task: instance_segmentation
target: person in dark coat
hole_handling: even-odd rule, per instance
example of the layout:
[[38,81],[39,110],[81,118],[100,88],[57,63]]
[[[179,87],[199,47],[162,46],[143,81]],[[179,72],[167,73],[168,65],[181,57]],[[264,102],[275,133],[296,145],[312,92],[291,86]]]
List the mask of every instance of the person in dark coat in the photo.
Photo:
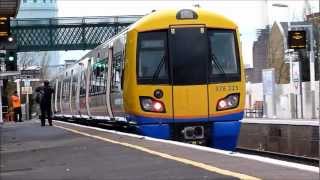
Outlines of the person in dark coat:
[[41,113],[40,118],[41,122],[41,126],[45,126],[45,119],[47,116],[49,124],[51,127],[52,125],[52,119],[51,114],[52,116],[51,107],[51,103],[52,95],[54,92],[53,87],[52,89],[49,85],[49,81],[44,81],[44,86],[37,88],[36,92],[38,93],[37,98],[39,100],[37,100],[40,106]]

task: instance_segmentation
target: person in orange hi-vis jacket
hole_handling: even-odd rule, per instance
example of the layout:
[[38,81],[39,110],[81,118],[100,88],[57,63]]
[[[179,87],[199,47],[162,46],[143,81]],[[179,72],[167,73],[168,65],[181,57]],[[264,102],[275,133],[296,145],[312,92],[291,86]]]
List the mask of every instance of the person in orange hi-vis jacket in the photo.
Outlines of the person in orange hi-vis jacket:
[[22,122],[22,118],[21,105],[20,99],[17,93],[17,91],[14,91],[14,92],[10,99],[11,99],[11,101],[14,113],[14,121],[17,122]]

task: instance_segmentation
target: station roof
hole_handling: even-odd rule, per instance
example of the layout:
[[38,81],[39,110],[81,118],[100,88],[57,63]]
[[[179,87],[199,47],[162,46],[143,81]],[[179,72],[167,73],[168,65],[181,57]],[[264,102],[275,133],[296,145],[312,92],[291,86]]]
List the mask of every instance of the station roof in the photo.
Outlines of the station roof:
[[20,0],[0,0],[0,16],[15,17],[17,16],[15,15],[17,15],[20,3]]

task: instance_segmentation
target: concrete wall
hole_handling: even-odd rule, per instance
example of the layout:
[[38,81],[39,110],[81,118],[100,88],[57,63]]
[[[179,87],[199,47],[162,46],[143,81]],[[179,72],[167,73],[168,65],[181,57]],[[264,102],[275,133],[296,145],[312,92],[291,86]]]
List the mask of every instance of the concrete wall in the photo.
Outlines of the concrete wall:
[[[300,95],[296,95],[290,94],[290,84],[276,84],[274,99],[274,104],[272,96],[265,96],[265,114],[267,118],[281,118],[285,119],[296,118],[301,118],[301,106]],[[316,119],[319,115],[319,83],[317,80],[315,83],[315,91],[312,92],[311,89],[310,82],[302,82],[302,100],[303,118],[310,119]],[[250,84],[252,83],[247,83],[246,108],[252,108],[255,102],[264,100],[262,83]],[[273,107],[275,103],[275,108]]]
[[319,138],[318,131],[318,127],[314,126],[308,126],[304,125],[300,126],[295,125],[275,124],[262,124],[246,123],[242,123],[241,128],[240,134],[237,147],[241,148],[252,149],[262,151],[266,151],[275,152],[308,157],[314,158],[318,158],[318,142]]

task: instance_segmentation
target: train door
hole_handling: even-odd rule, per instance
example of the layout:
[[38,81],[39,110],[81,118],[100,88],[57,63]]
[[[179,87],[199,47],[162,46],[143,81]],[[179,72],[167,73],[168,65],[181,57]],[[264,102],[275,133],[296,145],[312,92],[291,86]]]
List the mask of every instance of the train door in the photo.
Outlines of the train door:
[[87,74],[88,69],[82,64],[80,67],[80,78],[79,99],[79,108],[80,114],[81,116],[85,116],[88,115],[87,104],[87,95],[86,97],[87,91],[87,86],[88,82],[87,78],[88,72]]
[[90,88],[91,90],[90,86],[91,72],[91,61],[93,60],[89,59],[88,60],[87,65],[85,70],[86,78],[86,83],[85,87],[86,85],[85,97],[86,107],[88,115],[88,116],[92,116],[91,114],[89,101],[90,97],[89,98],[90,94]]
[[56,112],[55,108],[56,94],[55,96],[56,92],[55,94],[56,90],[56,81],[54,78],[50,83],[51,86],[54,90],[54,92],[51,96],[51,112],[54,117],[55,112]]
[[80,115],[80,99],[79,101],[80,95],[80,80],[81,74],[80,67],[78,67],[77,72],[77,74],[75,78],[76,78],[77,82],[78,83],[75,83],[76,88],[75,97],[75,109],[76,115]]
[[58,101],[59,91],[58,92],[59,85],[59,81],[60,80],[56,79],[53,81],[55,82],[54,91],[54,97],[52,101],[53,101],[53,112],[56,113],[58,112],[58,103],[57,105]]
[[[192,129],[196,127],[199,127],[203,135],[205,126],[196,125],[208,122],[209,113],[208,98],[207,72],[208,56],[208,43],[206,29],[204,26],[191,26],[187,27],[171,26],[168,33],[171,74],[172,93],[173,103],[173,111],[175,132],[187,132],[187,129]],[[194,138],[192,137],[188,137],[186,133],[183,139]],[[191,120],[193,124],[190,124]],[[183,123],[187,123],[184,126]],[[193,123],[198,122],[200,123]]]
[[60,81],[59,94],[59,106],[60,112],[62,115],[64,111],[63,110],[63,94],[64,82],[63,77],[64,76],[60,77]]
[[115,41],[111,50],[110,48],[110,53],[112,50],[112,60],[110,86],[111,86],[110,91],[110,105],[112,113],[112,116],[120,117],[124,117],[123,102],[123,95],[121,82],[123,73],[124,53],[124,38],[120,38],[116,40]]
[[93,62],[89,66],[90,70],[89,93],[89,99],[88,103],[90,108],[90,112],[92,116],[94,116],[99,119],[104,119],[107,114],[106,107],[106,102],[105,98],[106,90],[105,69],[106,59],[104,58],[98,58],[100,57],[93,59]]
[[69,100],[69,106],[71,115],[75,115],[74,112],[75,96],[75,72],[73,68],[71,71],[70,81],[70,85]]
[[64,114],[69,115],[70,115],[70,80],[71,82],[70,76],[68,72],[66,72],[65,77],[63,80],[63,85],[62,102],[62,109]]
[[105,98],[106,102],[106,107],[107,113],[110,118],[113,118],[113,113],[111,107],[111,94],[112,88],[111,86],[113,70],[112,65],[113,67],[113,49],[114,48],[110,47],[108,49],[108,55],[106,76],[107,77],[106,86],[106,94]]

